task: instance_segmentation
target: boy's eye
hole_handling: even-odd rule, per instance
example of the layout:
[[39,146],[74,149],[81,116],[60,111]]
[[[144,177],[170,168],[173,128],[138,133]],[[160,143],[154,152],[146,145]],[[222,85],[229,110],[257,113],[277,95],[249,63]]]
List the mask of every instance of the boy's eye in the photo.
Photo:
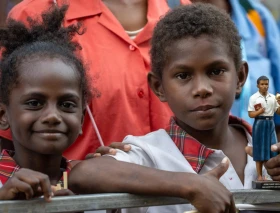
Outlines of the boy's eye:
[[210,75],[220,75],[224,73],[226,71],[223,69],[215,69],[210,71]]
[[191,77],[192,76],[188,73],[184,72],[185,73],[180,73],[176,75],[176,78],[183,80],[186,79],[190,79]]

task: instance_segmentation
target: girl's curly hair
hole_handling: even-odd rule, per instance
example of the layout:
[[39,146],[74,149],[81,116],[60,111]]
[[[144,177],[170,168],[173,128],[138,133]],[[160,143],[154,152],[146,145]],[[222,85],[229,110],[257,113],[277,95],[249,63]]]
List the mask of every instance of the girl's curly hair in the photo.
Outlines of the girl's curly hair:
[[9,102],[9,96],[11,89],[17,85],[20,70],[19,68],[23,63],[27,63],[34,59],[55,58],[59,58],[65,63],[74,67],[80,78],[80,87],[82,91],[84,104],[88,100],[90,93],[86,76],[86,70],[82,61],[75,53],[76,50],[80,50],[81,46],[76,42],[72,41],[73,37],[77,34],[81,35],[85,32],[80,23],[66,27],[62,26],[66,11],[68,8],[67,4],[60,7],[52,7],[41,15],[42,19],[40,22],[39,19],[28,17],[27,20],[29,27],[19,21],[12,19],[7,20],[7,29],[0,29],[0,50],[2,50],[2,58],[0,62],[1,77],[0,94],[1,101],[7,105]]

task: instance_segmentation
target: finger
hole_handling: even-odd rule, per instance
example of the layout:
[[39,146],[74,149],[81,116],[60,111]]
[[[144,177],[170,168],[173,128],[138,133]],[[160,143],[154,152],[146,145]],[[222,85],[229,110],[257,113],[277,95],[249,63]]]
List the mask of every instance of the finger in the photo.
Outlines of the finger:
[[85,160],[89,159],[94,158],[94,155],[97,154],[101,156],[101,154],[99,153],[90,153],[86,155]]
[[108,154],[115,155],[116,154],[116,150],[110,147],[106,146],[102,146],[98,148],[95,153],[98,153],[102,155]]
[[246,146],[245,148],[245,152],[252,157],[253,157],[253,147],[249,146]]
[[[18,179],[19,178],[14,178],[12,181],[12,178],[8,185],[7,186],[7,187],[12,186],[11,193],[11,194],[8,193],[7,197],[9,197],[9,199],[13,199],[13,198],[17,197],[17,195],[21,192],[25,194],[25,198],[28,199],[32,198],[34,194],[33,187],[32,189],[31,185]],[[5,183],[4,187],[6,185]]]
[[276,175],[278,176],[271,176],[272,180],[275,181],[280,181],[280,175]]
[[[32,196],[34,196],[34,194],[39,195],[44,194],[45,199],[49,202],[52,195],[51,186],[48,176],[42,173],[28,169],[25,169],[23,168],[21,169],[15,173],[14,177],[16,177],[19,181],[24,182],[30,186],[32,188],[33,192]],[[40,189],[40,191],[36,191],[39,189]]]
[[58,190],[54,192],[54,196],[64,196],[75,195],[71,190],[67,189],[61,189],[63,190]]
[[273,157],[267,161],[264,165],[267,170],[274,169],[280,166],[280,155],[276,155],[278,156]]
[[229,213],[236,213],[237,212],[236,209],[235,203],[232,195],[231,197],[231,203],[229,209]]
[[280,152],[280,143],[279,142],[277,143],[272,145],[271,147],[271,151],[276,152]]
[[220,164],[213,169],[208,172],[207,174],[209,174],[217,178],[217,179],[221,179],[220,178],[227,170],[229,166],[229,159],[226,157],[225,157]]
[[27,183],[32,189],[34,193],[33,196],[37,193],[35,192],[39,192],[38,189],[42,189],[40,187],[40,183],[38,178],[36,177],[37,173],[37,172],[27,169],[21,169],[15,173],[15,176],[19,181]]
[[114,142],[109,145],[110,147],[115,149],[119,149],[123,151],[127,152],[131,150],[131,146],[129,144],[125,144],[120,142]]
[[48,176],[44,174],[38,172],[38,176],[37,176],[39,180],[41,189],[42,189],[42,192],[44,195],[45,200],[49,202],[51,201],[51,196],[52,198],[53,194],[50,181]]

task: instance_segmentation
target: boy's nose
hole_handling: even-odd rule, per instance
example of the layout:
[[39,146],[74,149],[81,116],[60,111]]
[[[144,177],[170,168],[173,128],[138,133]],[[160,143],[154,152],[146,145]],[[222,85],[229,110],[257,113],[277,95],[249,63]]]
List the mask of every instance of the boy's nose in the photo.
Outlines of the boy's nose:
[[199,77],[195,79],[194,78],[193,84],[193,88],[192,93],[194,97],[206,98],[212,95],[213,91],[213,89],[207,77]]
[[59,112],[57,108],[55,107],[49,107],[45,110],[46,111],[42,113],[41,119],[42,123],[51,125],[55,125],[61,123],[61,117]]

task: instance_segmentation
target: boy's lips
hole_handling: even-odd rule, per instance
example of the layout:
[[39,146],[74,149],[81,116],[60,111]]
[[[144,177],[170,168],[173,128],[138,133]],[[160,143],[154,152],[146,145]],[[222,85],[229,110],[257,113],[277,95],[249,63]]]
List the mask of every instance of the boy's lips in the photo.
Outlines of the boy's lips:
[[206,111],[210,109],[216,108],[218,106],[208,105],[202,105],[200,106],[195,108],[189,111],[192,111],[190,112],[202,111]]

